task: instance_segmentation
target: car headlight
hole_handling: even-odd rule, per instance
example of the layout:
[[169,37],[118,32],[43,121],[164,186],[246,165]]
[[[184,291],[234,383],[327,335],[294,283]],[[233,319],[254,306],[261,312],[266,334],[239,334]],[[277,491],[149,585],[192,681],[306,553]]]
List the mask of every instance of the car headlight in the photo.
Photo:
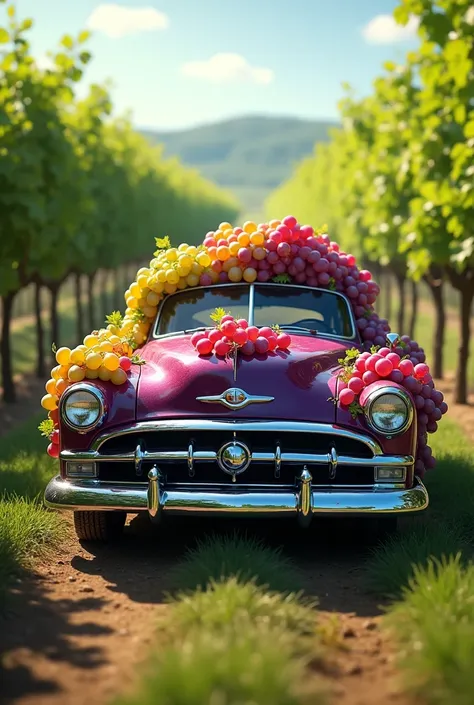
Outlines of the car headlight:
[[414,411],[412,402],[408,394],[403,390],[397,388],[383,387],[376,390],[368,396],[365,406],[365,413],[368,424],[374,430],[379,433],[389,436],[397,435],[406,431],[410,426],[413,420]]
[[105,414],[105,407],[103,395],[100,390],[90,385],[76,385],[65,393],[61,403],[61,415],[67,426],[76,431],[83,432],[87,432],[93,429],[101,423]]

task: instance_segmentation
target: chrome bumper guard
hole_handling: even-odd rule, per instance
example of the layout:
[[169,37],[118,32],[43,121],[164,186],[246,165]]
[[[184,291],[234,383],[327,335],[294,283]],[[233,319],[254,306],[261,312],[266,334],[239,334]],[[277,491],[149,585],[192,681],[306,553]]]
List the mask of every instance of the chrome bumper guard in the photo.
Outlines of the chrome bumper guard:
[[168,489],[161,484],[159,471],[155,466],[149,473],[148,483],[123,483],[101,482],[97,480],[63,480],[59,476],[51,480],[45,492],[45,502],[50,508],[76,510],[120,510],[132,513],[147,511],[152,521],[157,521],[162,514],[177,515],[185,514],[247,516],[251,517],[262,516],[296,516],[302,525],[308,525],[313,515],[358,515],[404,513],[420,511],[428,507],[428,494],[422,482],[416,477],[414,487],[391,489],[376,485],[372,488],[356,489],[314,489],[310,472],[305,466],[293,491],[270,488],[266,491],[235,488],[230,489],[218,487],[214,490]]

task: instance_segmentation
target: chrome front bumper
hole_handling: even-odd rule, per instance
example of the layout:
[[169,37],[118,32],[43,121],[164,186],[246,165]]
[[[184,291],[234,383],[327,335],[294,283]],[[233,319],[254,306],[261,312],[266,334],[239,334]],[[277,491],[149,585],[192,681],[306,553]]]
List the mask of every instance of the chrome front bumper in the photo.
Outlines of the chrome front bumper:
[[303,472],[295,490],[256,489],[222,488],[217,486],[215,490],[168,489],[161,485],[159,474],[151,469],[148,482],[124,483],[101,482],[97,480],[64,480],[59,477],[50,480],[45,493],[45,502],[50,508],[76,510],[120,510],[132,513],[148,511],[151,519],[156,521],[162,514],[177,515],[188,514],[246,516],[252,517],[261,516],[295,516],[304,525],[309,523],[313,515],[357,515],[406,513],[424,510],[428,505],[428,494],[422,482],[417,477],[413,488],[386,489],[378,485],[371,488],[343,490],[312,488],[310,473]]

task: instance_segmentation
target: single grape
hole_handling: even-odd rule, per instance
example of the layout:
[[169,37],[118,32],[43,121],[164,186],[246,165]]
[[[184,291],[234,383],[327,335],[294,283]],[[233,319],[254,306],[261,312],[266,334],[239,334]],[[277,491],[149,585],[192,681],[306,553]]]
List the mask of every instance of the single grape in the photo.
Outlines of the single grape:
[[212,352],[214,345],[209,338],[204,338],[199,340],[196,346],[196,349],[199,355],[208,355]]
[[339,394],[339,403],[344,406],[348,406],[355,401],[355,394],[353,390],[349,388],[342,389]]
[[269,348],[269,343],[267,337],[264,337],[259,335],[257,338],[255,342],[255,348],[257,353],[262,354],[267,352]]
[[132,362],[131,362],[130,358],[129,358],[125,356],[121,356],[119,359],[119,363],[121,368],[126,372],[129,372],[132,366]]

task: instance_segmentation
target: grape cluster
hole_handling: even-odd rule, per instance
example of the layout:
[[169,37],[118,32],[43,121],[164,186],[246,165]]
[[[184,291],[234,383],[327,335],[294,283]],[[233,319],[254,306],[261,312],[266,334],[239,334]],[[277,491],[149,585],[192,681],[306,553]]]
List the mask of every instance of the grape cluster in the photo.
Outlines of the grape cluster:
[[[52,414],[57,414],[57,406],[60,396],[69,385],[84,379],[99,379],[117,384],[125,383],[134,351],[145,342],[161,301],[165,296],[190,287],[232,282],[289,282],[330,289],[344,293],[351,303],[364,352],[359,360],[370,367],[355,370],[353,377],[341,391],[340,404],[351,404],[370,379],[388,379],[405,387],[413,395],[418,417],[418,453],[415,470],[420,474],[435,464],[425,435],[434,431],[447,406],[424,366],[425,353],[416,342],[405,336],[394,350],[385,349],[386,334],[390,332],[388,321],[379,317],[373,308],[380,289],[368,270],[358,268],[354,256],[343,251],[323,229],[315,230],[311,225],[301,225],[292,215],[260,224],[248,221],[241,227],[232,227],[230,223],[222,222],[217,230],[208,232],[200,246],[184,244],[172,248],[169,238],[157,239],[157,249],[149,266],[139,269],[136,279],[125,293],[126,308],[124,318],[114,312],[114,321],[107,328],[86,337],[84,344],[71,351],[64,348],[59,351],[58,366],[53,370],[42,405]],[[244,356],[287,348],[291,338],[270,328],[258,329],[241,320],[230,319],[222,319],[214,331],[194,334],[192,341],[200,355],[226,355],[238,347]],[[51,454],[57,453],[57,421],[49,436]],[[374,355],[369,352],[374,346],[380,348]]]
[[375,382],[382,380],[388,380],[400,385],[412,395],[417,415],[417,454],[414,470],[422,477],[426,470],[435,467],[435,459],[427,442],[427,433],[435,433],[439,422],[448,409],[442,393],[435,389],[428,365],[408,355],[407,348],[411,347],[405,336],[404,347],[398,346],[393,349],[387,347],[373,348],[374,352],[363,352],[346,367],[339,380],[338,393],[338,404],[343,408],[347,408],[358,401],[363,390]]
[[279,331],[277,328],[249,326],[248,322],[244,319],[235,319],[231,314],[225,314],[218,317],[216,328],[208,331],[194,333],[190,340],[200,355],[205,356],[213,353],[223,357],[230,355],[232,351],[239,350],[243,355],[250,356],[256,353],[263,354],[277,350],[287,350],[291,343],[291,338],[287,333]]
[[133,347],[125,340],[117,335],[118,329],[111,323],[107,329],[103,329],[85,337],[83,343],[72,350],[66,347],[59,348],[55,354],[57,365],[51,370],[51,378],[45,385],[46,392],[41,401],[42,407],[49,412],[48,417],[53,422],[49,426],[48,438],[51,442],[47,450],[48,454],[57,458],[59,454],[59,420],[57,411],[60,398],[72,384],[86,380],[96,380],[109,381],[117,386],[125,383],[132,366]]

